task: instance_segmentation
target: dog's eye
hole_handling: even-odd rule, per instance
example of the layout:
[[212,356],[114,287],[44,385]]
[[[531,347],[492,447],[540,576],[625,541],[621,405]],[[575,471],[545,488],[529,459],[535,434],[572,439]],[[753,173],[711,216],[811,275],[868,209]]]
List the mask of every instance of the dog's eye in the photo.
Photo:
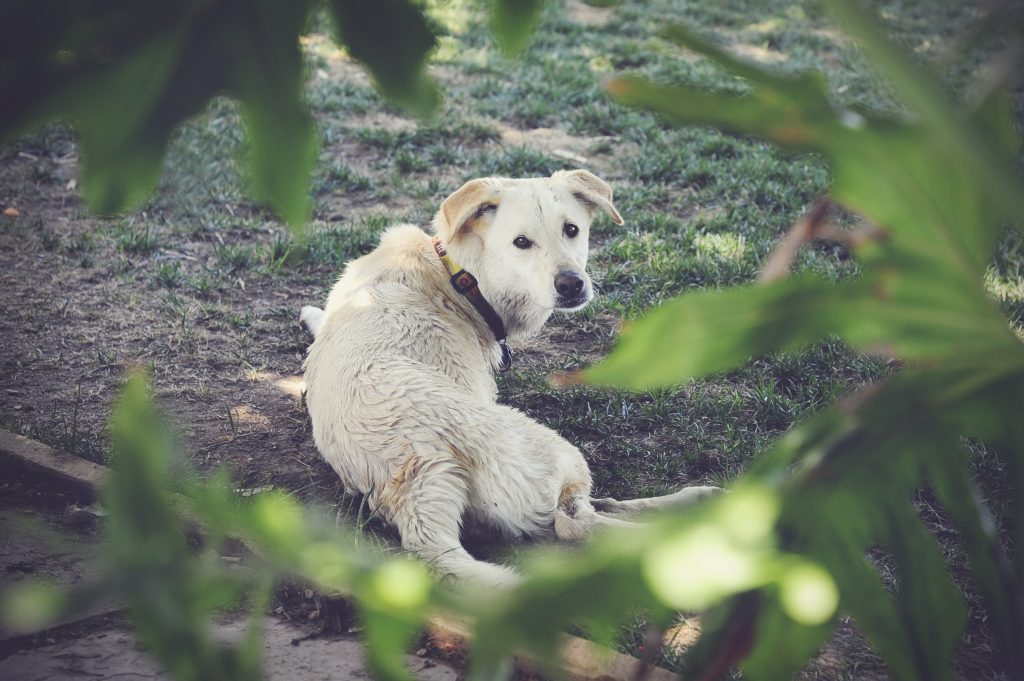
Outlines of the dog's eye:
[[513,245],[520,249],[525,249],[530,248],[533,244],[533,242],[525,236],[521,235],[516,237],[513,241]]
[[566,236],[570,238],[574,238],[578,235],[579,231],[578,226],[570,222],[566,222],[563,226],[563,232]]

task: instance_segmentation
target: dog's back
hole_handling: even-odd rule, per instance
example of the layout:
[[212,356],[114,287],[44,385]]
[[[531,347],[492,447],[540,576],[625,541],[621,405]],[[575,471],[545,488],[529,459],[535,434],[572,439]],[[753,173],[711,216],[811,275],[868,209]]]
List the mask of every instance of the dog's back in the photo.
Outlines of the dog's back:
[[[409,412],[405,399],[423,400],[429,389],[414,398],[414,385],[428,375],[434,384],[453,384],[465,393],[467,401],[493,402],[497,391],[489,367],[494,349],[468,336],[460,327],[459,311],[450,306],[447,277],[434,261],[429,236],[413,225],[401,225],[387,230],[376,250],[350,263],[331,291],[324,311],[306,307],[304,318],[315,339],[305,363],[307,398],[318,448],[352,490],[365,494],[391,480],[404,460],[404,454],[375,446],[395,435],[395,413]],[[393,386],[398,392],[395,402],[383,401],[378,393]]]

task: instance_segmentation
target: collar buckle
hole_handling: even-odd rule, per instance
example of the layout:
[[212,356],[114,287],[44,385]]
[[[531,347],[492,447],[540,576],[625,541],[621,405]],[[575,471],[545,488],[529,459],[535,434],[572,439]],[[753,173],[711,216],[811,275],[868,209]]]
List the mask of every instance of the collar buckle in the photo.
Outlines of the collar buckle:
[[457,292],[463,295],[468,295],[474,289],[478,289],[478,283],[475,277],[470,273],[463,269],[452,275],[450,279],[453,287]]

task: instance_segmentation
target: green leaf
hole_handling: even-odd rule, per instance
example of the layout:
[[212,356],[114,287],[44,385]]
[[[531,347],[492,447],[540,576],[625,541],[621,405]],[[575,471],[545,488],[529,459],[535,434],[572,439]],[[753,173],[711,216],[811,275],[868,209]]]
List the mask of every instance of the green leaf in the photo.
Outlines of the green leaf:
[[433,589],[433,585],[423,564],[412,560],[397,559],[389,561],[358,576],[355,585],[359,599],[362,622],[366,632],[366,649],[369,666],[375,676],[390,681],[409,681],[413,678],[405,664],[405,653],[414,635],[423,624]]
[[981,133],[986,134],[995,153],[999,155],[1002,161],[1010,163],[1020,149],[1021,141],[1014,123],[1013,108],[1013,102],[1008,92],[1004,90],[994,90],[985,100],[979,103],[972,117],[973,126]]
[[502,598],[481,601],[471,605],[471,611],[477,619],[474,644],[469,671],[470,678],[483,680],[499,677],[507,671],[507,661],[521,650],[530,650],[537,656],[547,674],[558,674],[557,658],[563,633],[571,626],[586,626],[599,631],[606,631],[621,619],[624,612],[650,602],[638,575],[618,572],[609,563],[608,556],[594,556],[593,565],[604,564],[605,570],[594,570],[565,555],[552,552],[538,555],[533,563],[524,566],[524,573],[531,575],[530,581]]
[[623,330],[614,354],[584,372],[588,382],[636,389],[675,384],[690,377],[729,368],[765,352],[804,344],[840,329],[844,302],[855,302],[861,294],[861,284],[854,282],[837,285],[810,278],[796,278],[765,286],[745,286],[680,297],[662,305]]
[[424,118],[434,115],[440,104],[440,93],[434,81],[427,76],[425,69],[426,60],[436,45],[436,37],[420,8],[408,0],[377,0],[370,2],[359,0],[331,0],[330,5],[335,17],[340,35],[352,56],[368,67],[381,91],[387,96],[416,115]]
[[[915,679],[913,662],[909,654],[912,644],[901,621],[899,612],[879,578],[876,568],[864,558],[865,544],[852,539],[845,531],[848,524],[844,518],[835,537],[822,537],[815,547],[815,552],[828,568],[839,585],[842,595],[841,608],[853,616],[859,628],[863,629],[874,646],[884,659],[895,679]],[[830,516],[819,516],[818,521],[831,523],[840,519]]]
[[[85,198],[91,209],[102,214],[111,214],[142,201],[149,195],[159,178],[167,141],[167,135],[151,134],[145,128],[145,121],[158,106],[162,90],[167,86],[180,45],[173,37],[163,37],[140,48],[115,67],[108,68],[81,80],[66,91],[62,98],[74,117],[82,155],[82,187]],[[122,96],[122,92],[132,92],[127,96]]]
[[0,593],[0,622],[6,629],[19,633],[28,633],[38,631],[53,624],[66,608],[67,595],[55,585],[34,579],[28,579],[6,586]]
[[[106,542],[102,554],[106,582],[115,585],[126,606],[141,642],[178,679],[214,678],[235,681],[261,678],[259,650],[251,636],[239,646],[225,646],[214,640],[208,626],[211,614],[237,604],[246,587],[243,575],[224,569],[218,556],[208,554],[196,557],[186,543],[185,522],[170,498],[170,442],[167,429],[155,408],[144,374],[136,373],[128,379],[112,415],[110,428],[115,466],[103,489],[104,506],[109,510]],[[254,608],[259,606],[265,592],[256,596]]]
[[827,639],[832,630],[832,623],[815,626],[806,626],[795,621],[786,615],[777,601],[767,589],[762,591],[762,598],[773,598],[757,611],[755,632],[752,638],[756,645],[742,663],[745,678],[756,680],[773,680],[786,681],[794,678]]
[[[952,681],[953,654],[960,640],[966,620],[966,606],[960,593],[949,574],[943,555],[935,540],[922,525],[920,519],[908,499],[899,504],[881,508],[884,514],[879,523],[888,530],[884,539],[884,545],[892,554],[899,569],[898,600],[902,621],[912,645],[908,652],[913,656],[917,678]],[[942,617],[935,617],[936,612],[942,613]]]
[[874,278],[869,271],[856,280],[834,283],[810,276],[794,277],[765,285],[753,285],[694,293],[671,300],[623,329],[614,353],[583,372],[587,382],[641,389],[674,384],[704,374],[732,368],[765,353],[799,347],[827,335],[837,334],[856,347],[869,350],[879,347],[902,357],[936,361],[941,358],[961,364],[970,357],[992,371],[1009,370],[1024,364],[1024,351],[981,290],[961,287],[953,277],[931,281],[907,271],[913,263],[908,260],[908,268],[887,271]]
[[[131,545],[135,541],[146,542],[174,537],[184,539],[181,526],[171,509],[165,504],[154,503],[154,496],[160,496],[169,486],[170,434],[155,409],[145,375],[139,371],[130,376],[118,400],[110,419],[110,426],[113,472],[104,489],[104,505],[110,513],[110,533],[125,540],[119,547],[140,558],[146,558]],[[177,542],[171,542],[160,554],[178,550]],[[160,560],[160,555],[154,555],[153,559]]]
[[[1008,406],[1009,411],[1004,419],[1005,429],[1004,439],[1002,443],[1006,451],[1004,456],[1013,493],[1010,522],[1013,540],[1017,552],[1015,557],[1014,570],[1016,588],[1018,617],[1024,620],[1024,561],[1020,547],[1024,547],[1024,425],[1016,416],[1015,406],[1024,403],[1024,380],[1019,375],[1015,382],[1003,387],[1003,395],[1010,399],[1001,403]],[[1024,675],[1024,663],[1018,661],[1018,670]]]
[[[970,369],[925,373],[908,371],[881,388],[872,389],[839,408],[833,408],[790,433],[751,472],[752,477],[782,482],[785,492],[780,531],[786,549],[807,554],[825,564],[841,588],[843,609],[851,613],[887,662],[894,677],[902,679],[949,678],[953,650],[958,644],[966,613],[960,594],[950,579],[943,556],[934,538],[925,530],[910,501],[915,490],[928,482],[925,472],[948,466],[945,455],[957,439],[947,414],[963,403],[975,403],[1002,381],[1002,374],[993,374],[984,382]],[[876,568],[864,559],[864,552],[873,546],[888,550],[894,575],[893,598],[882,585]],[[794,477],[780,479],[786,468],[796,469]]]
[[386,610],[364,607],[361,611],[361,621],[365,631],[365,640],[368,666],[375,677],[387,681],[410,681],[414,678],[405,665],[406,650],[417,630],[417,625],[394,615]]
[[296,230],[302,229],[311,207],[308,191],[310,174],[317,159],[317,136],[304,100],[303,60],[296,37],[305,19],[307,10],[303,2],[294,3],[264,0],[246,5],[258,7],[260,11],[238,12],[238,24],[222,30],[219,40],[232,40],[237,47],[228,77],[230,91],[240,99],[251,140],[252,191],[256,198],[267,201]]
[[[762,643],[758,623],[764,616],[762,608],[764,597],[763,591],[749,591],[734,597],[704,612],[701,619],[701,635],[696,644],[686,651],[684,660],[686,668],[699,672],[701,679],[721,678],[729,669],[745,658]],[[751,678],[771,678],[766,675],[755,676]]]
[[511,56],[520,52],[527,44],[532,33],[540,19],[544,4],[544,0],[492,0],[491,13],[491,27],[499,45],[506,54]]
[[831,134],[842,134],[828,101],[824,97],[817,78],[811,77],[786,81],[768,81],[785,87],[756,89],[751,94],[740,97],[681,87],[656,85],[638,76],[619,76],[608,84],[609,94],[624,104],[646,108],[661,114],[677,124],[713,124],[725,130],[755,134],[784,145],[810,149],[819,149],[823,138]]
[[[662,31],[662,36],[673,43],[687,48],[710,59],[719,65],[741,77],[763,86],[767,89],[786,94],[788,99],[805,104],[813,102],[826,110],[831,108],[823,92],[824,79],[816,74],[790,75],[777,74],[735,56],[707,40],[680,24],[672,24]],[[781,102],[770,101],[765,103],[767,108],[778,106]]]

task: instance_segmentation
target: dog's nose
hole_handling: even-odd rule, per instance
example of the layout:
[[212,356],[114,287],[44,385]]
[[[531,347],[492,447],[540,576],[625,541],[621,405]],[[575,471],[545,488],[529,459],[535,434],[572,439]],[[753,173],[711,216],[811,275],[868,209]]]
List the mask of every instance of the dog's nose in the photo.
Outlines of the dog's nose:
[[554,279],[554,285],[556,290],[559,295],[565,298],[575,298],[582,292],[585,283],[582,277],[578,273],[570,271],[564,271],[557,274]]

